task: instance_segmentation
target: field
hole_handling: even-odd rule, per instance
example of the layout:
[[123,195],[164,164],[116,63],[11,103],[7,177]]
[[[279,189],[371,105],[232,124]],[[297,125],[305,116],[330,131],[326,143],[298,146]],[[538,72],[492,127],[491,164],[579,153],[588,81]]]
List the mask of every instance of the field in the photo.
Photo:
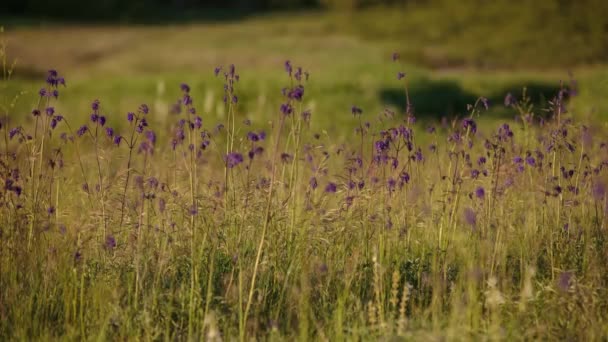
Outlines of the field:
[[[2,36],[3,79],[0,84],[0,339],[5,340],[495,340],[602,340],[608,338],[608,251],[607,238],[608,192],[608,69],[601,40],[591,34],[572,37],[568,53],[551,53],[566,44],[543,27],[527,36],[509,31],[510,40],[479,42],[487,24],[463,25],[474,18],[466,10],[432,29],[423,24],[437,19],[434,12],[418,11],[402,17],[384,9],[359,13],[317,13],[265,15],[211,22],[147,24],[10,22]],[[444,37],[451,27],[467,38]],[[505,21],[502,30],[516,30],[519,26]],[[408,25],[390,25],[406,17]],[[496,21],[506,14],[496,8]]]

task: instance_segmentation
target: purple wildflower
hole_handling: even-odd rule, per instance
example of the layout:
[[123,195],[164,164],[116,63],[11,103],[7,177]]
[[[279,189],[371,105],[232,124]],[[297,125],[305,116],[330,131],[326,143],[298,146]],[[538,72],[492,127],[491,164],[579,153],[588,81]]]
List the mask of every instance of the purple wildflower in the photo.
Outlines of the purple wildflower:
[[397,80],[399,80],[403,79],[406,75],[404,72],[398,72],[397,75]]
[[315,178],[314,176],[310,178],[309,184],[311,188],[311,189],[315,190],[318,186],[318,183],[316,177]]
[[133,112],[128,112],[127,115],[127,119],[129,122],[133,122],[135,116]]
[[105,248],[109,250],[111,250],[115,248],[117,244],[115,239],[114,236],[110,235],[109,234],[106,238],[105,243]]
[[335,183],[331,182],[330,182],[326,185],[325,190],[325,192],[330,193],[335,193],[337,190],[337,185]]
[[233,168],[242,162],[243,162],[243,158],[242,154],[236,152],[232,152],[232,153],[227,154],[224,159],[228,168]]
[[485,191],[483,187],[480,186],[476,188],[475,193],[476,197],[480,199],[483,199],[485,196]]
[[351,108],[351,113],[356,116],[357,115],[361,115],[363,111],[362,110],[362,109],[354,105]]
[[79,137],[83,136],[88,130],[88,126],[84,125],[82,126],[78,129],[77,134]]

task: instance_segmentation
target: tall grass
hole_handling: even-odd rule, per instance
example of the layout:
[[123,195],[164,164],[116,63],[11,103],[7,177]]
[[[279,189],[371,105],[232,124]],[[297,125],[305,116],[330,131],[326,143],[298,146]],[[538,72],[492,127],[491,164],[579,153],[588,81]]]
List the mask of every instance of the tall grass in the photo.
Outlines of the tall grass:
[[[525,93],[508,95],[504,104],[517,118],[494,128],[481,127],[488,104],[484,97],[469,106],[468,115],[425,128],[415,122],[415,97],[402,115],[386,111],[377,116],[356,106],[332,115],[351,116],[357,127],[349,141],[338,141],[327,133],[310,130],[309,121],[325,113],[311,113],[303,102],[309,74],[287,62],[284,90],[276,89],[283,102],[270,123],[247,120],[239,106],[239,76],[234,65],[216,69],[218,89],[225,88],[226,123],[212,124],[192,103],[196,94],[181,84],[182,95],[166,125],[152,125],[154,113],[146,104],[123,116],[125,132],[107,126],[103,102],[92,99],[90,120],[77,126],[73,115],[54,112],[54,103],[70,91],[60,73],[50,70],[34,113],[13,113],[13,98],[2,98],[0,274],[0,337],[7,340],[70,339],[218,340],[227,339],[348,340],[402,337],[408,339],[602,339],[608,336],[606,291],[608,258],[606,236],[608,146],[605,126],[578,122],[569,102],[576,89],[563,85],[547,108],[534,108]],[[25,126],[15,126],[15,115],[32,115]],[[5,82],[10,76],[10,66],[5,66]],[[407,93],[406,77],[398,75]]]

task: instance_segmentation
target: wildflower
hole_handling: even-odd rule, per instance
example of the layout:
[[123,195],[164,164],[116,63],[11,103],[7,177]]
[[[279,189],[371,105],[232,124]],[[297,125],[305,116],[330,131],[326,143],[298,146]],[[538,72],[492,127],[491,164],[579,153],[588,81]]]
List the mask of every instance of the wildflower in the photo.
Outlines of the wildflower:
[[243,162],[243,158],[242,154],[236,152],[232,152],[232,153],[227,154],[224,159],[228,168],[233,168],[242,162]]
[[88,130],[88,126],[84,125],[82,126],[78,129],[77,134],[79,137],[83,136]]
[[316,177],[315,178],[314,176],[310,178],[309,185],[311,188],[311,189],[315,190],[318,186],[318,183]]
[[46,88],[41,88],[39,91],[40,98],[41,97],[45,97],[47,95],[47,91]]
[[217,67],[215,67],[214,70],[214,75],[217,77],[219,74],[222,68],[219,66]]
[[475,193],[476,197],[480,199],[483,199],[485,195],[485,191],[483,187],[480,186],[476,188]]
[[39,116],[40,116],[41,112],[40,114],[40,110],[36,109],[35,108],[32,112],[32,115],[36,117]]
[[257,133],[249,131],[247,135],[248,140],[253,141],[251,142],[256,142],[260,140],[258,134],[255,134]]
[[290,61],[288,59],[286,62],[285,60],[284,66],[286,71],[289,75],[290,77],[292,74],[293,68]]
[[47,213],[49,216],[55,213],[55,208],[52,206],[51,206],[47,208]]
[[190,88],[186,83],[182,83],[180,86],[180,88],[183,92],[188,93],[190,92]]
[[100,103],[101,102],[97,99],[92,102],[91,107],[93,111],[98,111],[99,109]]
[[141,104],[139,108],[139,112],[145,115],[149,113],[149,107],[145,104]]
[[289,103],[285,103],[280,105],[280,110],[286,116],[291,114],[293,109]]
[[149,130],[149,131],[146,132],[146,137],[148,141],[152,144],[155,144],[156,140],[156,136],[154,132]]
[[395,62],[399,60],[400,56],[400,54],[396,52],[393,52],[392,56],[392,60]]
[[533,167],[533,166],[537,165],[535,163],[535,161],[534,157],[530,156],[527,156],[525,160],[528,165]]
[[50,123],[50,127],[51,129],[55,129],[57,125],[57,121],[58,122],[55,118],[53,118]]
[[351,110],[352,114],[356,116],[357,115],[361,115],[363,111],[362,110],[362,109],[354,105],[351,108]]
[[107,127],[105,131],[106,131],[106,135],[111,138],[114,136],[114,132],[113,128],[109,127]]
[[467,129],[474,134],[477,132],[477,127],[475,121],[470,118],[467,118],[463,120],[462,125],[463,129]]
[[115,239],[114,236],[110,235],[109,234],[106,238],[105,243],[105,248],[109,250],[111,250],[115,248],[117,244]]
[[337,190],[337,185],[335,184],[336,183],[330,182],[326,185],[325,192],[328,193],[335,193]]
[[482,156],[481,158],[480,156],[477,162],[479,166],[481,166],[485,164],[487,160],[486,159],[486,158]]
[[55,111],[54,112],[54,107],[47,107],[45,110],[45,111],[48,116],[52,116],[53,115]]
[[397,75],[397,80],[399,80],[403,79],[406,75],[404,72],[398,72]]
[[133,112],[128,112],[127,115],[127,119],[129,122],[133,122],[134,118],[134,116],[135,116]]
[[119,146],[122,139],[123,138],[119,135],[115,135],[113,141],[113,143],[117,146]]

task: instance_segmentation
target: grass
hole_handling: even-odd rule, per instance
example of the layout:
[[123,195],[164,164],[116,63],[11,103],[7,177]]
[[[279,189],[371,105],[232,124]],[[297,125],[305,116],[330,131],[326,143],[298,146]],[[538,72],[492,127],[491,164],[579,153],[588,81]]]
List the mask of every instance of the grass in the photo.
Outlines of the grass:
[[[606,291],[608,258],[605,239],[607,198],[605,102],[600,96],[607,86],[604,66],[576,66],[579,96],[553,98],[561,89],[559,79],[570,81],[564,71],[473,71],[465,69],[429,70],[412,62],[390,63],[390,43],[366,40],[332,30],[306,16],[256,19],[239,24],[145,27],[22,28],[7,34],[10,56],[21,56],[13,80],[3,79],[2,86],[0,250],[0,338],[11,340],[135,340],[242,340],[507,339],[552,339],[601,340],[608,336]],[[68,87],[58,86],[59,99],[38,96],[39,89],[55,90],[56,75],[45,85],[48,65],[57,66]],[[300,81],[284,72],[285,55],[311,72],[310,81]],[[227,64],[234,61],[240,78],[227,96],[238,95],[238,103],[223,103],[224,83],[234,78]],[[282,87],[292,88],[301,83],[305,90],[302,100],[281,95]],[[406,88],[416,109],[417,122],[406,116]],[[506,91],[511,91],[520,101],[506,108],[501,104]],[[121,136],[117,147],[106,133],[108,126]],[[526,102],[519,89],[528,84],[534,97]],[[214,66],[223,65],[228,77],[213,77]],[[104,126],[90,119],[91,112],[108,118]],[[181,114],[170,114],[169,107],[182,99]],[[488,96],[494,104],[487,111],[478,97]],[[290,116],[279,112],[281,103],[292,106]],[[352,104],[364,108],[361,116],[351,114]],[[188,111],[193,107],[202,119],[202,127]],[[50,124],[57,114],[65,116],[53,130]],[[409,73],[403,81],[395,78],[400,69]],[[247,133],[265,131],[264,140]],[[30,114],[34,107],[43,111],[39,118]],[[396,112],[395,116],[382,114],[385,107]],[[134,112],[136,119],[127,121],[126,111]],[[81,137],[77,132],[81,124],[88,128]],[[142,118],[149,124],[138,134]],[[312,109],[310,122],[302,112]],[[442,125],[444,114],[454,119]]]

